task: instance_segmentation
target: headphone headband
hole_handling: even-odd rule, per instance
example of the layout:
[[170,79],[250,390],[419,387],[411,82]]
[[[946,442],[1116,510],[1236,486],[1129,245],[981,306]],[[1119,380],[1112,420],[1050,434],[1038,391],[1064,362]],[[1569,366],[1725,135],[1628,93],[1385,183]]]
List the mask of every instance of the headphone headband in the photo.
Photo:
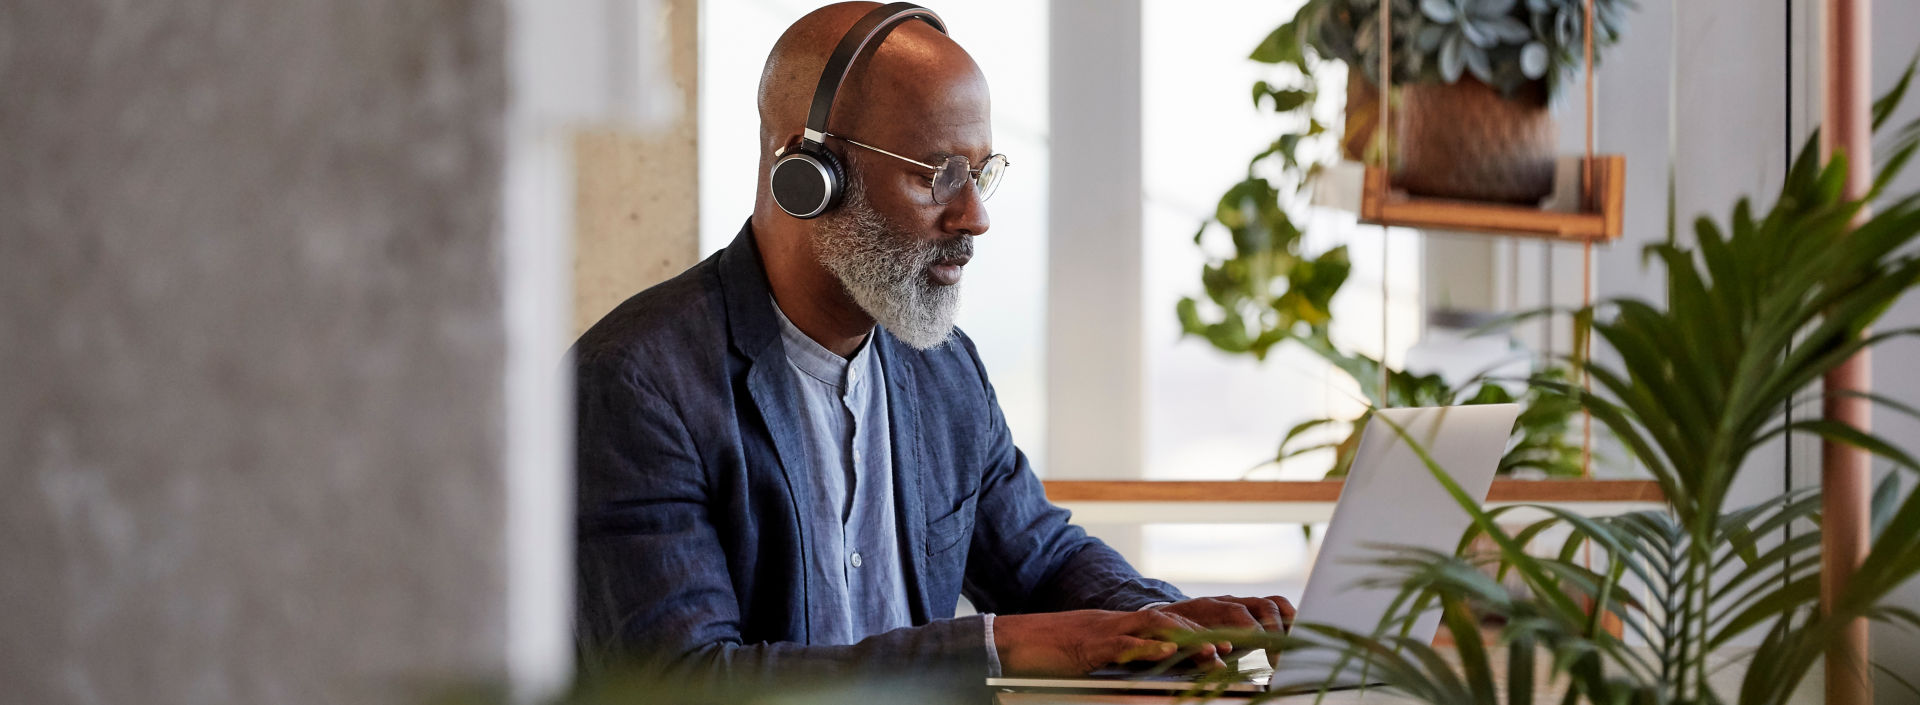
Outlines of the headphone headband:
[[839,87],[850,71],[853,61],[868,44],[882,37],[895,26],[909,19],[920,19],[944,34],[947,30],[942,20],[933,11],[909,2],[894,2],[872,10],[853,25],[843,37],[828,60],[814,94],[803,139],[814,144],[823,144],[830,111]]
[[930,10],[908,2],[895,2],[872,10],[856,22],[842,37],[824,68],[813,98],[802,141],[792,149],[783,149],[776,153],[777,160],[768,175],[768,188],[776,205],[792,216],[803,219],[817,217],[834,207],[842,198],[846,182],[844,170],[835,154],[824,145],[829,114],[838,89],[858,55],[897,25],[911,19],[921,19],[943,34],[947,31],[942,20]]

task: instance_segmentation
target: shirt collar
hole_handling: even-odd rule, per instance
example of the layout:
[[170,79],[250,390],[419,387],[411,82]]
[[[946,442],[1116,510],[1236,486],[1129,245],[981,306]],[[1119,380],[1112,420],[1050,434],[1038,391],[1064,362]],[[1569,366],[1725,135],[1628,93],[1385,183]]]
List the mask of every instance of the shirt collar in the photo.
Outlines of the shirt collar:
[[859,381],[873,356],[875,334],[871,330],[850,361],[827,349],[795,326],[780,307],[777,300],[772,300],[772,307],[780,324],[784,346],[789,360],[803,372],[836,388],[844,388]]

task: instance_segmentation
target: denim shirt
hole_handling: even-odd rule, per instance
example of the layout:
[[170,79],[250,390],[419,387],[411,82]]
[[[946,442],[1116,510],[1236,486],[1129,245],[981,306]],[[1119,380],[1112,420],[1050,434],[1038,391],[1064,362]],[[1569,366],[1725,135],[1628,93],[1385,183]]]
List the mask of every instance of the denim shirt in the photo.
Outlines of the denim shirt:
[[821,645],[852,644],[868,636],[911,625],[895,504],[885,378],[871,333],[850,361],[828,350],[796,328],[775,303],[783,343],[805,419],[801,427],[815,470],[812,496],[806,498],[813,545],[807,547],[808,567],[826,586],[808,606],[812,624],[811,643]]

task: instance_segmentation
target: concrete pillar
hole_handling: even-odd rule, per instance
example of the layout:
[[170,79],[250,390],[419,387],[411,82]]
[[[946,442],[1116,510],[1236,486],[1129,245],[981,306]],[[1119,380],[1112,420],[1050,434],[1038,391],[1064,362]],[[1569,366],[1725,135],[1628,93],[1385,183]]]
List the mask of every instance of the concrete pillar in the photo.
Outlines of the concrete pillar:
[[[527,238],[507,203],[510,84],[522,75],[509,55],[522,25],[502,0],[407,3],[307,0],[261,4],[74,1],[0,6],[0,239],[0,479],[0,556],[0,677],[9,703],[410,703],[421,686],[529,675],[513,661],[564,670],[567,655],[563,542],[509,548],[510,523],[551,529],[514,535],[558,537],[555,493],[511,494],[509,470],[564,478],[557,385],[540,374],[557,366],[565,320],[529,306],[565,276],[525,276],[552,247]],[[510,331],[534,331],[553,319],[544,362],[509,343]],[[543,611],[518,609],[523,589],[549,598]],[[518,562],[532,554],[560,556],[537,571]]]
[[[1048,418],[1045,466],[1050,479],[1129,479],[1143,474],[1145,377],[1142,332],[1142,170],[1141,67],[1141,13],[1139,1],[1055,0],[1050,7],[1050,160],[1054,165],[1072,165],[1050,170],[1047,373]],[[1134,561],[1139,559],[1140,532],[1137,527],[1088,527]]]

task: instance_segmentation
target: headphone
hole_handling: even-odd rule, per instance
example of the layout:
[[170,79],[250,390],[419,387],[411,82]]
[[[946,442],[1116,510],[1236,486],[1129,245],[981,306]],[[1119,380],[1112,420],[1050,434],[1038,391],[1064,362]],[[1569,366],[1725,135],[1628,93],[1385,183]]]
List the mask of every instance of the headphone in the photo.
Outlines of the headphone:
[[850,70],[853,61],[865,48],[899,24],[911,19],[921,19],[945,35],[945,24],[932,10],[907,2],[895,2],[872,10],[853,25],[842,38],[827,62],[815,91],[802,139],[799,144],[776,152],[777,159],[768,176],[773,201],[785,212],[799,219],[815,218],[836,206],[843,196],[846,182],[845,171],[838,157],[824,146],[829,114],[838,89]]

